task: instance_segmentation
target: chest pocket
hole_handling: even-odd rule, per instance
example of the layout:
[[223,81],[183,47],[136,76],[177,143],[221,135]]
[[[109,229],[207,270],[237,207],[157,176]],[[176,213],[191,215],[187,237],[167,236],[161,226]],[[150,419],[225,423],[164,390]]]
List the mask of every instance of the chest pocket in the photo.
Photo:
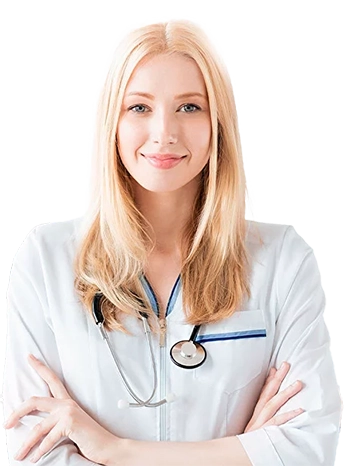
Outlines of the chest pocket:
[[237,311],[228,319],[215,324],[208,324],[202,326],[196,340],[204,346],[207,352],[207,358],[203,365],[193,370],[193,377],[199,382],[212,385],[227,393],[231,393],[246,386],[262,372],[266,358],[266,340],[267,334],[263,310],[257,310]]

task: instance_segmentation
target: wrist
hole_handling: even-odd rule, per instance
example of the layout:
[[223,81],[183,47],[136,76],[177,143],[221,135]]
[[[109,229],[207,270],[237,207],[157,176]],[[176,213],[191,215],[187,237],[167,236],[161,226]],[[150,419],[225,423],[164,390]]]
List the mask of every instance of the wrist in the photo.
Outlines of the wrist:
[[130,455],[131,451],[130,444],[132,440],[120,438],[111,434],[110,439],[105,443],[104,454],[104,460],[101,465],[108,466],[129,466],[130,462]]

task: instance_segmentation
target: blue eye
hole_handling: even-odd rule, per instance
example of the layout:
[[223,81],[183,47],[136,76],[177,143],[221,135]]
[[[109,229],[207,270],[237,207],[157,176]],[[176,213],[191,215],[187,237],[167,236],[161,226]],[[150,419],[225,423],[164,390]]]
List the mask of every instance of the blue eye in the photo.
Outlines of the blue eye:
[[[135,113],[144,113],[144,112],[146,108],[145,106],[141,104],[136,104],[138,105],[135,105],[129,108],[128,110],[130,110]],[[142,109],[144,110],[138,111],[134,109],[138,109],[136,108]]]
[[185,104],[180,108],[184,108],[185,109],[186,107],[191,109],[193,110],[185,111],[185,113],[193,113],[198,110],[200,110],[200,107],[194,104]]
[[[184,104],[180,109],[179,111],[181,111],[184,113],[193,113],[202,109],[198,106],[194,104]],[[142,104],[138,104],[128,108],[128,110],[133,112],[134,113],[145,113],[147,110],[146,106]]]

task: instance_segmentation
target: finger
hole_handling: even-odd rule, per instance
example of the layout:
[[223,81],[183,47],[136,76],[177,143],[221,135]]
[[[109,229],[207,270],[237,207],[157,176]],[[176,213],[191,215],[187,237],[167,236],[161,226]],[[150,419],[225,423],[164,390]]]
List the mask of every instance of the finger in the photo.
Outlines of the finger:
[[257,403],[254,410],[253,415],[250,421],[250,424],[255,424],[261,415],[265,411],[266,413],[266,404],[276,395],[280,388],[281,384],[288,372],[290,368],[290,364],[286,361],[284,361],[278,370],[273,367],[270,370],[267,378],[261,392]]
[[57,401],[53,398],[48,398],[32,396],[12,412],[6,422],[5,429],[9,428],[14,427],[21,418],[26,415],[35,410],[37,410],[50,413],[57,405]]
[[268,377],[266,378],[265,385],[269,383],[269,381],[273,379],[277,370],[275,367],[271,367],[271,368],[268,374]]
[[30,459],[31,462],[34,463],[38,461],[41,457],[51,450],[54,446],[64,435],[64,433],[60,427],[60,423],[56,423],[41,443],[38,448]]
[[264,424],[264,427],[272,425],[279,426],[298,416],[304,412],[305,412],[305,410],[301,408],[294,410],[274,416],[271,420]]
[[24,459],[35,444],[45,435],[53,428],[56,423],[56,421],[50,416],[46,418],[41,422],[35,425],[31,431],[28,437],[16,454],[14,459],[19,460]]
[[282,382],[287,374],[290,368],[290,364],[284,361],[279,369],[280,370],[275,371],[271,373],[266,381],[265,386],[264,386],[259,399],[259,403],[265,405],[268,400],[275,396],[278,391],[280,387]]
[[[281,378],[284,378],[286,374],[290,367],[289,363],[283,362],[278,370],[274,367],[271,367],[267,378],[261,392],[257,403],[256,404],[250,423],[255,423],[260,414],[264,408],[266,404],[278,391],[280,387],[281,382]],[[276,378],[276,373],[278,375]]]
[[280,392],[271,400],[271,407],[277,411],[282,406],[292,397],[296,395],[302,389],[303,385],[301,381],[299,380],[298,380]]
[[290,368],[290,364],[288,362],[284,361],[278,370],[276,368],[272,367],[267,378],[265,382],[265,386],[269,385],[273,380],[275,384],[279,382],[281,384],[284,379]]
[[290,363],[286,362],[288,361],[283,361],[280,367],[277,371],[275,375],[275,378],[281,382],[282,382],[290,369]]
[[288,387],[276,395],[269,401],[261,412],[259,418],[259,424],[264,424],[272,418],[276,413],[289,399],[295,395],[301,390],[303,386],[302,382],[298,380],[293,384]]
[[39,360],[34,357],[33,355],[29,355],[28,360],[33,368],[34,368],[41,377],[48,385],[53,396],[56,398],[64,399],[65,398],[71,398],[65,387],[57,375],[47,366]]

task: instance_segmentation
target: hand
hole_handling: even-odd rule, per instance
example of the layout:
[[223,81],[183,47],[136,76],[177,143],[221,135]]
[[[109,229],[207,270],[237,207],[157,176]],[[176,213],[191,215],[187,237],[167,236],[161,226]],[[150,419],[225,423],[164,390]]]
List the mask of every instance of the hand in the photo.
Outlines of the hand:
[[[81,453],[92,462],[104,464],[105,459],[103,455],[111,445],[115,450],[117,442],[122,440],[112,434],[101,426],[84,411],[71,397],[61,381],[53,371],[40,361],[29,356],[29,360],[31,365],[48,385],[53,397],[39,397],[33,396],[19,406],[10,416],[4,427],[11,428],[15,426],[20,418],[35,410],[51,413],[51,414],[35,426],[15,457],[16,461],[24,459],[33,446],[44,436],[45,436],[31,459],[33,463],[37,461],[46,453],[63,437],[69,437],[79,448]],[[102,446],[107,448],[102,451]]]
[[277,393],[284,379],[290,368],[290,364],[284,361],[278,371],[272,367],[263,387],[258,401],[255,407],[253,415],[245,429],[244,433],[252,431],[262,427],[273,425],[279,426],[301,414],[304,410],[300,408],[295,410],[280,414],[275,416],[276,412],[292,397],[297,394],[301,390],[303,386],[302,382],[298,380],[282,391]]

